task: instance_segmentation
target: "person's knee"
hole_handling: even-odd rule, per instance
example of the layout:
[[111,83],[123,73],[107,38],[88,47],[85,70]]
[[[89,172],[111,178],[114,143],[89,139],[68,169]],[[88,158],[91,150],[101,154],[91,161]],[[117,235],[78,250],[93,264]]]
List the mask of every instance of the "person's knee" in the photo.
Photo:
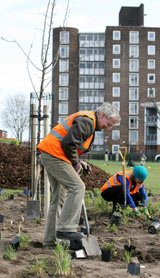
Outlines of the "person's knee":
[[107,190],[104,190],[101,194],[102,198],[107,201],[111,200],[110,199],[109,197],[108,199],[108,195],[107,192],[108,194]]

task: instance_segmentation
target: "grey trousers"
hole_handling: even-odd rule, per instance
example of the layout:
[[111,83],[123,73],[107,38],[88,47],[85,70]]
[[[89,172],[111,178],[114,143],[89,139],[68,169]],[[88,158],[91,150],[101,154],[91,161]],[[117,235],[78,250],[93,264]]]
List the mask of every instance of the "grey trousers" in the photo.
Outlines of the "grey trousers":
[[83,182],[72,166],[72,165],[64,161],[50,155],[42,151],[41,156],[41,162],[45,168],[48,176],[51,188],[52,194],[52,198],[51,200],[46,222],[45,233],[43,242],[45,243],[55,241],[56,237],[56,231],[71,232],[76,232],[79,221],[85,190],[85,186]]

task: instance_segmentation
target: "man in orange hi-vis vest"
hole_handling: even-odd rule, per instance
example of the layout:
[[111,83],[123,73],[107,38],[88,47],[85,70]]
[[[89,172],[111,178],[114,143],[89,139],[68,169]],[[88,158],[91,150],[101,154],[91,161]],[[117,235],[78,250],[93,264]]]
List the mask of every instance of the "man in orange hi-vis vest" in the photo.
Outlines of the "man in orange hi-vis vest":
[[[89,165],[85,162],[80,160],[78,156],[88,151],[94,139],[95,131],[100,131],[104,129],[109,130],[112,126],[120,121],[119,113],[116,107],[106,102],[97,108],[96,111],[81,111],[73,114],[67,117],[63,121],[52,128],[50,132],[38,145],[38,149],[41,153],[41,161],[45,168],[51,185],[52,197],[46,223],[44,239],[43,240],[43,245],[46,246],[55,245],[56,239],[79,240],[83,237],[83,233],[77,232],[82,205],[83,197],[84,199],[85,186],[80,176],[84,170],[90,171]],[[59,216],[58,213],[60,204],[63,206]]]
[[[142,166],[136,166],[132,169],[134,170],[129,170],[125,172],[126,180],[126,193],[127,205],[130,205],[133,210],[138,217],[141,214],[137,207],[140,203],[144,208],[144,214],[149,218],[151,218],[151,214],[150,216],[147,206],[148,206],[148,200],[143,181],[147,178],[148,172],[146,168]],[[116,208],[117,204],[123,205],[124,203],[123,179],[123,174],[122,172],[118,172],[107,180],[103,186],[101,188],[101,196],[102,196],[104,200],[113,202],[113,211],[117,209]]]

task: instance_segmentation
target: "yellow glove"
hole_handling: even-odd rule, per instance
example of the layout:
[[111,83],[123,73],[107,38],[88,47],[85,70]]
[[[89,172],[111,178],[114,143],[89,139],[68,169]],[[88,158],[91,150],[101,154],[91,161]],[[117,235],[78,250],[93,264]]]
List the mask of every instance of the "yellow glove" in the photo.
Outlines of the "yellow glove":
[[149,209],[145,207],[143,211],[145,216],[147,216],[147,218],[151,219],[152,218],[148,210]]

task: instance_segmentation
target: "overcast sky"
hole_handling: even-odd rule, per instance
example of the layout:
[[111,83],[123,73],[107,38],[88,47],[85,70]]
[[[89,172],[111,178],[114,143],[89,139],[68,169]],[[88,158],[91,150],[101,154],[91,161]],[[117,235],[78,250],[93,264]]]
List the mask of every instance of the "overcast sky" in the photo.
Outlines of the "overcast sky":
[[[142,1],[136,0],[70,0],[69,9],[69,15],[67,25],[69,27],[74,27],[79,29],[79,32],[105,32],[105,26],[118,26],[119,12],[122,6],[130,6],[139,7],[142,2],[144,5],[144,27],[160,27],[159,13],[160,9],[160,0],[146,0]],[[38,66],[40,61],[41,39],[44,15],[48,1],[49,0],[6,0],[1,1],[0,10],[0,37],[10,40],[16,40],[28,54],[33,39],[34,41],[31,56],[32,59]],[[26,67],[26,59],[22,52],[18,48],[15,44],[5,42],[0,39],[0,102],[7,94],[11,93],[24,92],[28,95],[32,90]],[[54,13],[54,27],[58,27],[63,26],[63,22],[67,4],[67,0],[56,0],[56,7]],[[39,86],[38,76],[35,74],[36,85]],[[48,89],[50,92],[51,86]]]

